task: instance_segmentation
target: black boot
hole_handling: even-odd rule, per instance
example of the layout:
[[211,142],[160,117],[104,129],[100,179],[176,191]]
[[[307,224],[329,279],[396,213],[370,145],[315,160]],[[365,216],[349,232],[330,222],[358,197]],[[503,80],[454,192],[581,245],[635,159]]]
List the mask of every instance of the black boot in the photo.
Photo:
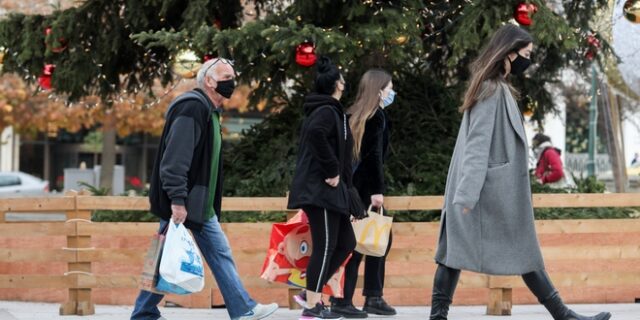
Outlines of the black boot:
[[602,312],[594,316],[586,316],[580,315],[575,312],[571,310],[565,305],[557,292],[555,292],[552,296],[548,298],[543,302],[542,302],[545,307],[550,313],[555,320],[606,320],[610,319],[611,315],[609,312]]
[[431,311],[429,320],[447,320],[448,313],[450,304],[451,304],[460,274],[460,270],[447,267],[443,265],[439,264],[435,274],[433,287]]
[[609,312],[602,312],[593,317],[583,316],[576,313],[568,308],[563,302],[559,294],[552,284],[548,276],[544,270],[540,271],[532,272],[522,276],[524,281],[529,288],[550,313],[555,320],[606,320],[610,319],[611,315]]
[[368,316],[367,312],[362,310],[357,309],[353,304],[336,304],[332,303],[331,306],[331,311],[344,317],[349,319],[352,318],[367,318]]
[[381,297],[366,297],[365,302],[365,306],[364,304],[363,310],[368,313],[380,315],[396,315],[396,311],[394,308],[387,304],[385,300]]

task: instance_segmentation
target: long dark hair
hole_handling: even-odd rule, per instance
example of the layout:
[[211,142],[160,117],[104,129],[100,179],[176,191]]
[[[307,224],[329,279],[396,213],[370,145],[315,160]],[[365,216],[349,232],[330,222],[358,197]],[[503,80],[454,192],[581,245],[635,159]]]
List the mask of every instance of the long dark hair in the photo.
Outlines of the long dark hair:
[[[507,24],[498,29],[494,34],[489,42],[483,49],[471,65],[471,77],[464,98],[464,102],[458,111],[462,112],[473,107],[479,101],[491,95],[496,89],[498,82],[505,75],[504,61],[510,53],[518,51],[533,42],[533,39],[529,33],[520,27],[511,24]],[[483,82],[489,80],[491,85],[481,90]],[[516,92],[511,88],[514,93]]]

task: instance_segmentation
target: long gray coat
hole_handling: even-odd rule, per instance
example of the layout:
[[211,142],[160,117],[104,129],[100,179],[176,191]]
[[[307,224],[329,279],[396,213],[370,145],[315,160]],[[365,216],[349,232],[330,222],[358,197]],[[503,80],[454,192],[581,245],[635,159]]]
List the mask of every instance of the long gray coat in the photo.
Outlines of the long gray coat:
[[[518,275],[544,269],[544,265],[535,231],[528,167],[528,149],[522,117],[508,86],[503,81],[495,83],[484,83],[482,90],[489,90],[493,86],[496,91],[464,113],[448,173],[438,246],[435,258],[437,262],[453,268],[497,275]],[[472,209],[464,215],[463,208]]]

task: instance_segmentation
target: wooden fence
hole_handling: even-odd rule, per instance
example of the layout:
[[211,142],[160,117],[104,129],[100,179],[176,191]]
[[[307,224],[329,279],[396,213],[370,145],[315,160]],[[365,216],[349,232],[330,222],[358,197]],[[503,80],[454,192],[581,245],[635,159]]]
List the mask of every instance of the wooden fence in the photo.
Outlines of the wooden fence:
[[[141,197],[95,197],[69,193],[63,197],[0,199],[0,299],[20,299],[65,301],[60,308],[60,314],[94,314],[94,303],[132,304],[136,294],[143,256],[151,236],[157,229],[157,223],[97,223],[91,221],[91,211],[96,210],[148,210],[148,199]],[[567,302],[632,302],[640,298],[640,219],[619,219],[615,220],[559,220],[537,221],[537,230],[549,274]],[[385,296],[393,305],[427,305],[430,301],[430,290],[436,266],[433,257],[438,234],[439,223],[395,223],[394,228],[394,242],[387,264]],[[290,293],[285,285],[271,284],[259,278],[259,270],[265,256],[271,225],[267,223],[229,223],[222,225],[230,241],[242,280],[252,296],[261,301],[288,304]],[[509,314],[513,303],[536,303],[519,277],[497,277],[463,271],[454,302],[458,304],[487,304],[489,314]],[[640,197],[636,194],[535,194],[534,207],[640,207]],[[224,198],[222,211],[286,212],[286,198]],[[436,210],[442,207],[442,196],[420,196],[416,197],[385,197],[387,210]],[[168,300],[183,306],[207,307],[224,304],[209,271],[205,289],[200,293],[184,297],[168,296]],[[7,212],[66,212],[66,222],[9,222],[4,218]],[[36,288],[44,289],[34,296],[27,293]],[[356,303],[361,303],[361,298],[356,296]]]

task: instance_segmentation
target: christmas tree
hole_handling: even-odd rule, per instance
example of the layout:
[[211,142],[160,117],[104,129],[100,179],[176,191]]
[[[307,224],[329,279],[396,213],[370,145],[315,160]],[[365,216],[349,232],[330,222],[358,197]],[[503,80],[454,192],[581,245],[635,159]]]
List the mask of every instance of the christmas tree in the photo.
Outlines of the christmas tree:
[[[116,133],[129,134],[131,125],[121,123],[143,118],[157,132],[157,121],[161,119],[163,111],[151,110],[138,111],[156,115],[154,120],[147,116],[133,117],[126,115],[127,107],[133,105],[148,105],[149,96],[156,95],[153,89],[158,80],[165,86],[175,78],[167,66],[172,51],[162,48],[146,49],[132,40],[131,35],[150,30],[180,30],[194,32],[203,25],[214,24],[221,28],[237,27],[239,23],[238,17],[241,7],[239,2],[234,0],[210,1],[204,0],[182,1],[92,0],[64,10],[57,10],[49,15],[10,14],[0,21],[0,48],[3,52],[2,72],[19,74],[27,83],[34,85],[40,90],[51,90],[49,97],[56,107],[53,114],[76,115],[78,111],[87,115],[68,119],[67,124],[59,124],[48,117],[36,117],[35,122],[21,117],[18,126],[28,123],[35,123],[43,119],[56,127],[67,128],[78,126],[82,118],[100,119],[104,138],[102,157],[101,186],[110,189],[115,156]],[[61,100],[72,109],[64,111],[57,107]],[[81,102],[82,106],[73,107],[73,102]]]
[[[390,157],[387,165],[389,189],[392,194],[441,194],[460,116],[457,111],[468,74],[468,66],[492,32],[505,23],[519,23],[535,37],[534,69],[523,79],[515,79],[516,86],[523,94],[521,109],[532,112],[537,121],[553,109],[552,98],[544,85],[556,81],[559,69],[570,67],[581,70],[595,59],[599,59],[598,51],[608,52],[608,46],[589,26],[590,20],[608,1],[500,1],[496,0],[402,1],[258,1],[256,5],[261,19],[241,25],[237,19],[240,9],[238,1],[110,1],[88,0],[79,7],[55,13],[48,17],[14,16],[0,23],[0,45],[8,48],[4,71],[34,77],[40,73],[45,62],[57,65],[52,81],[53,89],[74,99],[90,93],[96,93],[107,99],[120,90],[141,90],[149,87],[153,79],[171,80],[172,57],[182,50],[191,48],[198,56],[211,55],[234,59],[240,81],[254,86],[253,101],[266,100],[269,109],[278,111],[249,131],[241,142],[227,151],[227,195],[283,195],[288,186],[295,158],[295,143],[301,117],[302,98],[310,89],[315,70],[311,64],[314,56],[327,55],[340,66],[352,92],[363,72],[372,67],[382,67],[392,72],[399,97],[389,111],[393,126]],[[60,47],[60,39],[64,39],[67,48],[59,54],[51,50]],[[11,36],[20,30],[25,36],[18,40]],[[50,25],[53,31],[45,37],[42,30]],[[348,105],[352,95],[347,95],[343,101]]]

